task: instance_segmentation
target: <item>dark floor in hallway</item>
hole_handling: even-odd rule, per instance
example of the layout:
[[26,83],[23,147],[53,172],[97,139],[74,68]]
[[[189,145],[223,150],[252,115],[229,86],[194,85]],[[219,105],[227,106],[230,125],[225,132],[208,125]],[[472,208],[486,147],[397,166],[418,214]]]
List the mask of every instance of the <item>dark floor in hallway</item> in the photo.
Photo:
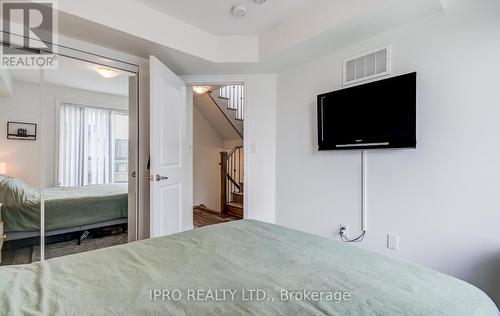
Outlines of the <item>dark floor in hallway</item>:
[[224,215],[217,213],[211,212],[207,210],[202,210],[194,207],[193,212],[193,226],[196,228],[207,226],[230,221],[240,220],[241,218],[229,215]]

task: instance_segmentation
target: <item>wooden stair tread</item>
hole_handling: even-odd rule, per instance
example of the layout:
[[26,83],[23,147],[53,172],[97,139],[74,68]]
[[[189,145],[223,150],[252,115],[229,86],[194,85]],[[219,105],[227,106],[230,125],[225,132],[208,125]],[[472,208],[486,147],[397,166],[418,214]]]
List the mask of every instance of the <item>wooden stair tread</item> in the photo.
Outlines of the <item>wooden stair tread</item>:
[[243,194],[244,193],[235,191],[231,193],[235,195],[243,196]]
[[229,215],[235,216],[239,218],[243,218],[244,214],[243,213],[243,205],[238,203],[232,202],[231,203],[227,203],[225,207],[226,213]]

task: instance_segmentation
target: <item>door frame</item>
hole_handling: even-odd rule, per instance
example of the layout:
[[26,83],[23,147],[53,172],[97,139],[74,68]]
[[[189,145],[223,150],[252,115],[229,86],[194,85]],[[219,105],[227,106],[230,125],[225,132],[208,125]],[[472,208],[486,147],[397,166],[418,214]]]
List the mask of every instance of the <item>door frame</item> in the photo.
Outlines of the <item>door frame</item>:
[[[181,76],[189,89],[191,94],[193,93],[192,87],[197,86],[231,85],[245,85],[245,96],[247,100],[245,100],[244,115],[245,118],[243,123],[244,129],[243,139],[244,157],[244,177],[243,184],[244,192],[243,215],[244,220],[248,218],[248,198],[249,196],[248,191],[250,187],[249,185],[251,181],[248,165],[248,157],[250,157],[250,152],[249,150],[250,146],[248,138],[248,119],[247,112],[249,101],[248,103],[248,84],[246,80],[238,76],[205,75],[201,76]],[[189,185],[192,191],[194,184],[193,176],[192,178],[191,176]],[[193,111],[190,111],[189,116],[187,119],[193,122]],[[188,98],[188,102],[191,102],[190,106],[193,108],[193,97]],[[194,125],[192,122],[191,127],[191,136],[193,133]]]

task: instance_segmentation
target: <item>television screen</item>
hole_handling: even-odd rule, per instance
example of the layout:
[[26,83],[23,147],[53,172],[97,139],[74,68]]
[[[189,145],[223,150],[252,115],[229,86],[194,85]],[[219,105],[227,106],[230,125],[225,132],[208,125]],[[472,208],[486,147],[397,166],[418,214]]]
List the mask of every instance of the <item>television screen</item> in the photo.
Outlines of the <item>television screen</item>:
[[373,149],[378,148],[416,148],[416,72],[403,75],[323,94],[318,96],[318,130],[319,150]]

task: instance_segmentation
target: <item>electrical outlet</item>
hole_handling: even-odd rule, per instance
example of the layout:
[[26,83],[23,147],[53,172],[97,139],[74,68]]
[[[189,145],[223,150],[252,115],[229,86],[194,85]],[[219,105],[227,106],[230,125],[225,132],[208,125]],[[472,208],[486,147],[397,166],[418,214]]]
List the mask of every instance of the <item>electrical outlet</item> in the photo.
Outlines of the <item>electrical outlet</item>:
[[340,233],[343,229],[343,235],[345,238],[349,238],[350,234],[350,229],[349,225],[345,224],[340,224],[339,229],[339,236],[340,234]]
[[387,234],[387,248],[394,250],[398,250],[399,248],[399,236],[394,234],[389,234],[391,233]]

